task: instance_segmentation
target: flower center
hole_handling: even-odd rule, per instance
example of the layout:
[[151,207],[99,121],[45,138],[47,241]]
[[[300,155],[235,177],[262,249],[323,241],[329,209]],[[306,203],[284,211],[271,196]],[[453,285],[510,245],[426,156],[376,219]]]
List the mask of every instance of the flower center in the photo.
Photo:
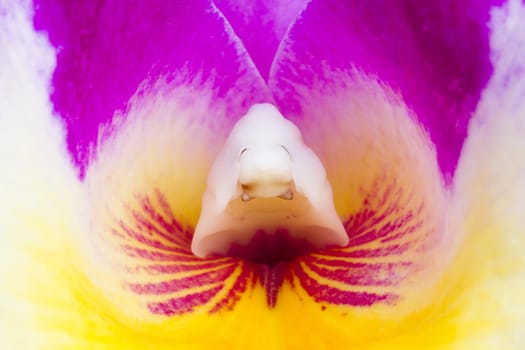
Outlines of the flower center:
[[318,157],[304,143],[297,127],[283,117],[275,107],[269,104],[260,104],[252,107],[245,116],[236,123],[214,163],[208,176],[207,188],[203,198],[201,214],[196,228],[191,247],[194,254],[200,257],[216,255],[238,256],[254,261],[273,265],[309,251],[334,246],[345,246],[348,242],[348,236],[334,208],[331,187],[327,179],[325,170]]

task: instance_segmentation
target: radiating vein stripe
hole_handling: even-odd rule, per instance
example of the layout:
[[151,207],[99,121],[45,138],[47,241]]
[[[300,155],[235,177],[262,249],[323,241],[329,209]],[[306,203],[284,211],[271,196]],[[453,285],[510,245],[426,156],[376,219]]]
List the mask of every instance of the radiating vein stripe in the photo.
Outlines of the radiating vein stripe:
[[399,299],[397,295],[390,293],[376,293],[352,291],[343,290],[327,285],[321,283],[307,274],[301,266],[297,263],[292,263],[290,267],[293,273],[297,278],[302,288],[308,294],[317,302],[323,302],[337,305],[360,306],[370,306],[378,302],[393,302]]
[[124,253],[130,257],[135,258],[141,258],[153,261],[160,261],[173,262],[177,261],[186,262],[191,262],[199,260],[194,256],[190,254],[186,254],[170,253],[171,254],[157,252],[132,246],[128,244],[122,244],[121,247]]
[[423,224],[423,222],[418,222],[413,225],[408,225],[401,229],[394,229],[390,227],[382,227],[377,230],[375,229],[371,230],[369,235],[361,240],[357,241],[351,241],[349,244],[353,246],[363,246],[369,243],[375,242],[384,243],[393,241],[397,241],[410,238],[413,234],[417,233]]
[[173,231],[166,232],[160,229],[146,218],[137,211],[129,207],[128,209],[132,216],[137,229],[142,231],[151,235],[156,235],[169,242],[177,246],[179,246],[185,242],[177,237],[177,233],[182,231]]
[[228,264],[231,264],[235,260],[226,258],[221,260],[203,261],[205,262],[199,261],[195,264],[174,264],[162,265],[158,264],[148,265],[139,265],[132,268],[127,271],[131,272],[144,272],[152,274],[172,274],[184,272],[194,272],[203,270],[207,270],[213,268],[222,267]]
[[219,282],[226,280],[235,270],[237,268],[237,264],[232,264],[225,267],[215,270],[186,277],[155,283],[133,283],[129,284],[129,288],[134,292],[141,295],[155,295],[173,293],[189,289]]
[[179,297],[167,299],[166,301],[148,303],[147,308],[154,314],[160,314],[166,316],[170,316],[187,313],[194,311],[194,308],[198,306],[207,304],[223,287],[221,284],[208,290]]
[[358,249],[354,250],[346,249],[334,249],[321,256],[327,257],[356,258],[374,258],[395,255],[401,255],[405,253],[410,250],[412,246],[418,242],[414,241],[410,241],[400,244],[396,244],[385,247],[383,247],[372,249]]
[[[151,203],[150,199],[146,196],[141,199],[140,202],[144,211],[148,214],[149,218],[160,225],[167,232],[178,232],[182,233],[174,238],[180,238],[191,239],[191,235],[189,235],[173,217],[170,213],[171,223],[168,223],[162,215],[157,212]],[[160,198],[161,207],[163,207],[164,200],[162,200],[161,196],[157,195],[158,199]],[[165,205],[167,206],[167,202]]]
[[215,313],[225,309],[232,309],[247,289],[248,285],[254,278],[253,270],[253,266],[251,266],[247,263],[239,260],[240,271],[239,275],[235,277],[235,281],[229,289],[227,294],[217,302],[214,306],[210,311],[211,313]]
[[322,265],[318,262],[305,259],[306,260],[302,260],[311,271],[325,278],[335,281],[341,282],[348,285],[369,286],[396,286],[406,277],[407,269],[412,264],[407,262],[380,264],[371,264],[339,263],[337,268],[328,268]]
[[164,251],[173,252],[187,253],[187,249],[183,249],[178,245],[172,245],[168,246],[157,240],[149,238],[141,234],[124,223],[122,219],[119,222],[119,226],[123,232],[125,232],[127,236],[133,239],[138,243],[149,246],[149,247]]
[[[390,186],[386,191],[369,194],[365,199],[362,210],[350,216],[344,225],[350,236],[350,244],[345,248],[329,249],[300,257],[274,267],[268,267],[263,274],[264,267],[241,259],[224,257],[203,260],[196,257],[190,251],[191,229],[184,229],[175,219],[165,198],[157,191],[154,197],[136,195],[137,205],[128,207],[132,221],[118,220],[113,231],[115,238],[120,241],[121,250],[131,259],[126,264],[130,279],[126,285],[133,294],[166,299],[147,302],[148,308],[154,314],[171,315],[187,313],[201,306],[212,313],[233,308],[249,288],[255,288],[258,282],[265,288],[268,306],[275,307],[279,291],[283,286],[283,281],[289,281],[288,286],[305,292],[318,302],[350,306],[369,306],[379,302],[394,303],[400,298],[391,288],[396,288],[412,269],[411,253],[421,245],[423,229],[426,236],[434,227],[427,227],[420,215],[424,212],[424,205],[414,206],[400,189]],[[371,261],[359,260],[369,258],[378,259]],[[155,282],[153,276],[159,276]]]

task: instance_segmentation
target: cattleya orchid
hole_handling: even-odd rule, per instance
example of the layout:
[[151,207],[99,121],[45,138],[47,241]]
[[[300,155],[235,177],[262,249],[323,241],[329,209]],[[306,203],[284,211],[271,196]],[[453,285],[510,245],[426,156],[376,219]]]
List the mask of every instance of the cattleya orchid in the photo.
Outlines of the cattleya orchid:
[[46,348],[53,349],[208,349],[213,347],[251,349],[523,349],[525,345],[525,220],[522,212],[525,208],[525,4],[520,1],[382,1],[282,0],[238,1],[128,1],[0,0],[0,161],[0,344],[2,349]]

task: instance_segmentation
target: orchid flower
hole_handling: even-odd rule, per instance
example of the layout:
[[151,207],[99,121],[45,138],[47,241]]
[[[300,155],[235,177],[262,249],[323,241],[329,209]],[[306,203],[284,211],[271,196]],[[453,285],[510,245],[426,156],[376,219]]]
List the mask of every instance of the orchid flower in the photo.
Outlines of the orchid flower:
[[10,349],[446,349],[525,349],[525,33],[525,3],[519,0],[483,1],[246,0],[130,1],[0,0],[0,349]]

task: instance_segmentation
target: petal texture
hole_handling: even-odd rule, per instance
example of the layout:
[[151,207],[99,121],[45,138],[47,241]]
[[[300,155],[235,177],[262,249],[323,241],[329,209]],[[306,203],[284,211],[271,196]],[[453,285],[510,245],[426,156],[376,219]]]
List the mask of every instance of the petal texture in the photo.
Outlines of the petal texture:
[[183,1],[166,1],[153,4],[142,2],[122,3],[118,1],[81,1],[77,2],[45,0],[36,2],[35,27],[49,34],[49,39],[57,49],[57,65],[53,78],[53,91],[52,100],[56,111],[64,119],[68,132],[68,147],[82,174],[89,162],[96,146],[115,129],[115,112],[127,110],[129,99],[139,91],[146,90],[159,79],[174,81],[174,85],[192,82],[197,85],[208,84],[207,92],[199,95],[211,94],[213,100],[222,101],[228,106],[223,115],[205,116],[209,119],[234,119],[240,117],[252,103],[269,100],[261,78],[220,13],[207,1],[194,1],[191,5]]
[[458,340],[451,348],[464,349],[474,348],[485,349],[505,348],[510,349],[522,349],[525,345],[524,325],[525,261],[522,250],[525,243],[525,221],[523,215],[525,204],[525,78],[525,60],[523,54],[525,47],[525,3],[512,0],[500,8],[492,11],[491,56],[495,69],[469,128],[469,136],[460,160],[456,182],[459,223],[463,225],[467,233],[455,266],[458,279],[451,293],[453,313],[458,315],[452,319],[457,324]]
[[215,0],[214,3],[225,16],[235,32],[243,42],[244,46],[257,67],[262,77],[266,80],[268,79],[270,68],[276,53],[277,49],[289,26],[294,23],[295,19],[307,4],[310,0],[277,1],[275,0],[258,0],[254,1],[250,0],[237,1],[229,0]]
[[[523,220],[524,122],[523,4],[512,0],[509,6],[493,10],[490,45],[494,73],[475,112],[452,187],[443,181],[448,175],[439,156],[443,148],[404,88],[396,85],[383,74],[357,65],[342,70],[323,59],[314,77],[293,73],[301,67],[287,48],[270,83],[282,108],[303,130],[306,141],[324,161],[336,194],[336,205],[352,242],[348,247],[309,254],[270,269],[235,258],[198,259],[189,253],[190,234],[197,218],[207,170],[229,127],[251,99],[270,99],[264,93],[245,98],[238,87],[253,87],[253,66],[240,64],[243,74],[223,97],[215,80],[207,77],[188,79],[192,69],[167,68],[168,74],[136,76],[137,85],[116,103],[97,107],[104,115],[84,144],[88,146],[99,139],[82,182],[78,180],[76,170],[69,161],[73,123],[62,129],[51,111],[66,115],[57,100],[60,65],[53,78],[53,106],[48,101],[54,53],[51,46],[31,29],[30,16],[19,11],[18,2],[1,13],[0,38],[0,90],[6,98],[0,105],[2,163],[7,162],[0,175],[1,192],[9,194],[0,198],[0,348],[96,349],[171,348],[205,349],[216,343],[227,348],[298,349],[346,348],[373,349],[445,349],[522,348],[524,263],[521,250],[525,228]],[[206,9],[224,28],[228,27],[211,6]]]
[[[426,129],[436,147],[438,162],[444,176],[449,180],[453,174],[466,133],[468,121],[491,72],[489,57],[488,38],[489,1],[463,2],[446,1],[421,3],[417,1],[383,2],[355,1],[311,1],[282,42],[272,68],[269,81],[284,114],[292,117],[309,118],[309,112],[303,105],[305,101],[312,100],[307,91],[316,90],[324,84],[339,84],[337,75],[333,76],[329,72],[356,69],[376,78],[401,95],[421,125]],[[297,94],[298,90],[304,92],[303,96]]]

